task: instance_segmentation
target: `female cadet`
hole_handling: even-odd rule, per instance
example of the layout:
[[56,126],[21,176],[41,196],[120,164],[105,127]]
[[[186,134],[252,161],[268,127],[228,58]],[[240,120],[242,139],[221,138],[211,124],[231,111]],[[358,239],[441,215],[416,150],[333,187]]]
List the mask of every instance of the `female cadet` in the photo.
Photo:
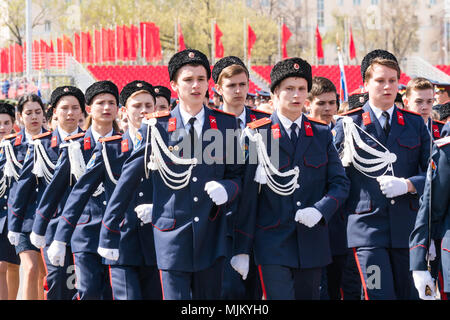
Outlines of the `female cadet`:
[[28,94],[21,97],[18,102],[17,110],[20,118],[25,128],[19,132],[12,142],[13,146],[14,154],[11,152],[10,145],[7,145],[9,157],[16,156],[10,160],[13,163],[5,164],[5,173],[7,177],[13,177],[8,200],[8,237],[11,243],[16,246],[16,253],[19,254],[24,272],[23,294],[22,298],[25,300],[32,300],[43,299],[43,278],[45,274],[43,262],[38,248],[31,244],[29,237],[30,232],[30,228],[34,218],[35,206],[25,206],[21,208],[16,208],[15,205],[20,201],[24,203],[34,202],[35,198],[23,200],[22,195],[16,192],[26,164],[33,160],[33,137],[43,132],[42,126],[44,115],[44,106],[39,96],[32,94]]
[[[0,300],[15,300],[17,295],[19,284],[19,268],[20,260],[14,249],[7,238],[7,202],[8,186],[6,178],[3,174],[3,170],[6,159],[3,147],[0,151],[0,209]],[[7,103],[2,103],[0,106],[0,141],[5,137],[11,136],[15,119],[15,107]]]
[[[151,180],[145,179],[134,192],[134,197],[130,203],[126,212],[109,211],[104,215],[100,234],[98,253],[106,259],[105,263],[110,264],[110,276],[114,299],[125,300],[152,299],[161,299],[161,287],[156,262],[152,225],[141,223],[136,214],[135,209],[145,199],[152,196]],[[142,143],[142,137],[138,131],[146,114],[154,111],[155,99],[155,93],[152,86],[148,83],[143,81],[133,81],[125,86],[120,95],[120,103],[125,106],[125,114],[128,120],[129,128],[123,136],[101,139],[102,143],[97,145],[97,153],[94,163],[81,180],[93,182],[90,186],[91,190],[103,181],[108,201],[114,189],[124,163],[134,148],[139,148]],[[84,203],[86,197],[80,194],[78,205]]]
[[[53,239],[58,217],[61,213],[69,192],[69,183],[57,187],[50,176],[44,183],[45,190],[42,196],[39,200],[34,221],[32,230],[35,230],[36,226],[45,224],[45,228],[42,232],[42,237],[34,232],[30,234],[31,243],[38,248],[42,248],[42,253],[46,269],[46,279],[45,283],[46,299],[53,300],[71,299],[76,293],[74,289],[67,286],[67,280],[70,275],[70,267],[73,263],[71,255],[66,260],[64,267],[56,267],[48,262],[47,253],[48,247]],[[56,162],[64,148],[60,148],[66,137],[72,136],[82,131],[78,126],[79,121],[85,109],[85,100],[84,95],[80,89],[72,86],[63,86],[55,89],[52,93],[50,103],[58,120],[53,134],[41,138],[47,157],[53,160],[51,165]],[[21,184],[23,186],[32,186],[36,184],[36,179],[31,174],[28,179]],[[35,167],[39,165],[39,160],[35,161]]]
[[[99,232],[106,201],[103,185],[94,190],[94,194],[89,193],[89,200],[86,206],[79,206],[80,195],[78,190],[87,186],[79,179],[95,160],[95,156],[93,152],[95,145],[101,137],[110,137],[119,133],[115,121],[118,111],[119,97],[117,86],[109,81],[99,81],[88,87],[85,94],[86,102],[91,111],[90,119],[86,123],[93,122],[86,132],[82,141],[83,156],[79,153],[82,145],[68,146],[68,152],[63,154],[62,162],[67,161],[64,157],[69,158],[70,166],[70,172],[75,173],[78,180],[68,197],[62,214],[58,219],[58,223],[53,241],[47,251],[48,259],[53,265],[64,265],[66,254],[66,245],[70,242],[73,254],[77,281],[76,286],[79,299],[111,299],[111,289],[108,282],[107,268],[102,264],[102,259],[97,253]],[[84,160],[92,158],[86,166]],[[78,163],[72,160],[78,158]]]

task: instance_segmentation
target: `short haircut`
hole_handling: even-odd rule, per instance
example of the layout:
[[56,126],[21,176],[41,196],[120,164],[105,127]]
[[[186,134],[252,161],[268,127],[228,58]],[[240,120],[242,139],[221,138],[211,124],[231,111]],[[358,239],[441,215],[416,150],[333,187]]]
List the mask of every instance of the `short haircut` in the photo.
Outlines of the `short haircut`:
[[24,106],[27,102],[37,102],[40,106],[43,112],[45,113],[45,107],[41,99],[37,94],[32,93],[30,94],[26,94],[20,97],[18,101],[17,108],[18,113],[21,114],[22,114]]
[[247,80],[249,80],[249,74],[247,70],[243,67],[241,65],[233,64],[235,65],[231,65],[223,69],[220,74],[217,81],[217,84],[221,85],[222,83],[223,78],[230,78],[234,76],[239,74],[244,73],[247,75]]
[[400,67],[396,61],[388,59],[386,59],[378,57],[373,59],[369,67],[366,69],[365,74],[365,81],[368,81],[372,77],[373,67],[376,64],[384,66],[397,71],[397,79],[400,79],[401,73]]
[[434,89],[433,85],[430,81],[425,78],[421,77],[416,77],[418,78],[411,79],[408,83],[406,88],[405,95],[407,97],[409,97],[413,89],[414,90],[428,90],[428,89],[432,90],[434,95]]
[[314,98],[322,94],[332,92],[336,94],[336,100],[337,98],[337,91],[335,86],[332,81],[327,78],[323,77],[319,77],[317,76],[312,79],[312,86],[310,91],[309,91],[307,99],[312,102]]
[[10,116],[13,123],[15,120],[15,107],[12,105],[8,103],[0,103],[0,114],[6,114]]

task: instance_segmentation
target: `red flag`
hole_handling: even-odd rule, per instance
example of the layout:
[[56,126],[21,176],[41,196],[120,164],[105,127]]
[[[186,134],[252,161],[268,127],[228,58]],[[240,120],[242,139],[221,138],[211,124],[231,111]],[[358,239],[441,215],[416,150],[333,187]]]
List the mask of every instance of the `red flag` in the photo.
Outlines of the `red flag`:
[[73,55],[73,45],[70,39],[70,38],[65,35],[63,35],[63,41],[62,39],[63,48],[62,52],[67,53],[71,55]]
[[102,60],[103,62],[107,61],[111,61],[110,51],[109,30],[107,29],[102,28],[101,34],[102,56]]
[[324,56],[322,44],[322,39],[320,34],[318,24],[316,27],[316,50],[317,58],[320,59],[324,58]]
[[91,32],[81,32],[81,52],[82,62],[85,63],[92,63],[93,61],[93,52],[92,39],[90,33]]
[[124,27],[122,26],[116,26],[116,37],[117,55],[117,59],[123,61],[124,59]]
[[116,59],[116,44],[115,46],[116,41],[116,37],[115,30],[113,29],[108,29],[108,42],[109,58],[110,60],[108,61],[115,61]]
[[23,64],[23,50],[21,46],[19,44],[15,43],[14,46],[15,64],[15,72],[22,72],[24,71]]
[[101,31],[95,30],[94,31],[94,55],[93,59],[94,63],[101,63],[102,58],[101,57],[101,44],[102,46],[101,39]]
[[130,57],[131,55],[131,40],[132,42],[131,35],[131,28],[125,25],[123,27],[123,38],[124,48],[123,50],[124,60],[128,61],[132,59]]
[[74,35],[75,49],[75,59],[80,62],[81,62],[81,38],[79,34],[75,33]]
[[182,51],[186,49],[185,43],[184,41],[184,37],[181,28],[181,26],[178,22],[178,51]]
[[349,56],[350,60],[354,59],[356,56],[356,51],[353,37],[351,25],[350,28],[350,32],[349,49]]
[[154,23],[150,22],[140,22],[141,44],[142,42],[141,48],[141,52],[142,56],[146,58],[146,60],[150,62],[155,61],[161,60],[162,56],[160,40],[159,35],[159,28]]
[[223,34],[216,23],[215,26],[215,58],[219,59],[224,57],[224,48],[222,43],[221,38],[223,35]]
[[255,43],[257,38],[256,35],[250,25],[248,25],[248,55],[247,53],[249,60],[251,57],[251,51],[253,47],[254,43]]
[[284,59],[288,58],[287,49],[287,43],[292,34],[288,27],[284,24],[283,23],[282,30],[282,59]]
[[137,26],[133,25],[131,25],[131,43],[130,50],[131,48],[130,55],[130,59],[134,61],[137,57],[137,53],[139,49],[139,30]]
[[8,73],[8,51],[6,48],[2,48],[0,51],[0,73]]
[[152,58],[153,56],[153,61],[158,61],[162,59],[162,50],[160,40],[159,31],[159,27],[155,25],[154,25],[152,34],[153,36],[153,45],[154,43],[153,49],[153,53]]

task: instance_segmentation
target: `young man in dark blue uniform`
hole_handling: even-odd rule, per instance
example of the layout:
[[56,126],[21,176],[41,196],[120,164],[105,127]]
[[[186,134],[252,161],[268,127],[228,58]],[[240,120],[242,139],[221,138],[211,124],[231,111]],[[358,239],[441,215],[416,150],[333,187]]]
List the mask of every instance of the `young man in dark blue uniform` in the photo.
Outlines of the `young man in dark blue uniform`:
[[[431,265],[429,254],[431,241],[434,239],[442,239],[440,264],[441,262],[443,277],[443,291],[448,294],[450,289],[450,205],[450,135],[435,141],[433,148],[433,154],[428,168],[425,188],[416,220],[414,229],[411,234],[409,240],[410,252],[410,270],[412,270],[414,282],[420,298],[426,300],[435,300],[435,281],[430,273]],[[444,125],[449,129],[450,123]]]
[[[307,62],[299,58],[290,58],[277,63],[271,71],[271,89],[276,110],[270,118],[265,118],[246,125],[258,132],[247,131],[247,135],[251,141],[255,141],[258,152],[258,166],[253,165],[252,183],[247,184],[243,192],[247,198],[239,207],[238,217],[244,216],[241,212],[247,212],[247,223],[242,222],[239,226],[240,233],[247,236],[247,241],[254,244],[255,261],[258,266],[263,293],[266,299],[320,299],[319,291],[322,268],[331,262],[330,244],[327,224],[348,196],[349,183],[333,143],[333,138],[329,128],[325,123],[307,118],[302,112],[305,101],[312,84],[311,67]],[[241,270],[244,270],[246,260],[240,259]]]
[[[270,114],[260,111],[252,109],[244,105],[247,96],[249,85],[249,73],[244,63],[238,57],[228,56],[218,61],[212,70],[212,77],[215,83],[216,91],[222,96],[223,102],[221,109],[226,112],[236,115],[236,119],[238,130],[244,130],[246,124],[264,117],[270,116]],[[222,298],[226,299],[237,300],[241,299],[250,300],[257,300],[261,299],[262,295],[256,267],[254,263],[252,251],[246,252],[250,258],[249,270],[242,276],[231,267],[230,260],[233,256],[233,237],[238,243],[239,239],[239,235],[235,233],[235,215],[237,208],[239,202],[235,200],[234,205],[227,216],[228,224],[227,243],[228,241],[228,255],[226,263],[225,261],[222,289]],[[248,153],[248,140],[244,145],[243,149],[239,151],[242,154]],[[247,201],[247,199],[241,195],[239,201]]]
[[[60,166],[61,176],[71,178],[72,173],[76,177],[77,181],[71,191],[65,204],[63,212],[58,218],[58,222],[53,240],[47,251],[48,260],[55,266],[63,266],[67,254],[66,245],[70,243],[73,254],[77,281],[76,286],[79,299],[111,299],[111,291],[107,268],[102,263],[102,259],[97,252],[99,231],[106,203],[106,199],[103,186],[99,186],[93,193],[89,193],[90,199],[85,207],[78,205],[80,191],[85,185],[79,183],[81,178],[86,174],[86,170],[94,160],[92,156],[96,144],[101,137],[110,137],[119,133],[114,127],[115,119],[118,111],[119,97],[117,86],[109,81],[99,81],[88,87],[85,93],[86,103],[91,109],[92,124],[82,137],[78,137],[79,141],[69,142],[67,153],[63,153]],[[89,163],[84,162],[90,158]],[[71,165],[66,165],[68,160]]]
[[[142,146],[135,151],[124,164],[122,173],[108,205],[106,215],[109,211],[117,213],[126,210],[135,190],[146,176],[151,176],[153,187],[153,197],[146,199],[148,206],[138,214],[142,221],[153,225],[157,263],[159,268],[164,299],[219,299],[221,292],[221,278],[226,250],[226,226],[225,206],[234,200],[240,193],[242,165],[225,163],[227,129],[233,132],[236,128],[235,117],[218,110],[212,110],[202,104],[207,89],[210,76],[210,67],[206,56],[197,50],[189,49],[176,53],[171,59],[168,66],[172,89],[178,93],[179,103],[172,112],[153,113],[140,131],[144,139]],[[207,149],[212,135],[216,144],[214,150]],[[216,142],[221,137],[224,142]]]
[[[44,148],[39,147],[40,156],[36,156],[33,164],[35,168],[40,167],[41,176],[46,171],[44,179],[37,180],[42,184],[38,187],[45,190],[37,200],[36,214],[33,223],[32,230],[35,230],[36,226],[43,223],[47,228],[41,231],[43,235],[39,235],[32,231],[30,237],[31,243],[38,248],[42,248],[42,253],[46,269],[46,279],[44,289],[46,292],[46,299],[51,300],[71,300],[77,292],[66,284],[71,274],[70,270],[73,266],[72,254],[68,255],[62,267],[52,265],[49,261],[47,255],[47,250],[53,239],[57,223],[57,218],[62,212],[68,191],[60,202],[56,197],[59,193],[68,188],[59,186],[56,189],[52,184],[54,168],[57,166],[57,160],[60,158],[62,150],[61,145],[66,137],[80,133],[82,130],[78,127],[78,123],[85,109],[85,100],[84,95],[80,89],[72,86],[63,86],[55,89],[52,93],[50,103],[54,111],[58,118],[58,123],[57,127],[53,132],[41,137],[39,142]],[[30,174],[22,181],[21,197],[26,195],[37,187],[35,176]],[[46,158],[50,159],[51,163],[46,161]]]
[[423,191],[430,144],[430,138],[423,121],[420,116],[407,111],[398,109],[394,104],[397,93],[400,70],[395,56],[385,50],[375,50],[366,55],[361,64],[361,71],[369,101],[362,107],[349,112],[337,122],[335,139],[336,147],[341,154],[342,161],[351,182],[350,194],[345,209],[348,216],[347,231],[348,246],[353,249],[363,285],[365,299],[412,299],[415,294],[412,287],[412,277],[409,271],[409,261],[408,238],[414,224],[419,198]]
[[[151,199],[153,193],[151,180],[145,179],[134,192],[133,198],[125,212],[107,211],[104,215],[100,232],[98,253],[105,259],[105,264],[109,265],[113,299],[118,300],[160,300],[162,296],[159,274],[156,264],[152,225],[143,223],[138,217],[135,210],[139,211],[139,205],[143,204],[144,199]],[[103,183],[108,203],[119,178],[123,164],[133,150],[141,146],[143,139],[138,131],[146,114],[153,112],[155,107],[155,93],[152,85],[144,81],[137,80],[126,85],[122,90],[120,96],[120,102],[125,108],[125,113],[128,119],[128,129],[122,136],[100,139],[101,144],[97,144],[95,160],[79,183],[84,183],[89,190],[85,189],[80,193],[78,205],[82,204],[87,201],[89,193]]]

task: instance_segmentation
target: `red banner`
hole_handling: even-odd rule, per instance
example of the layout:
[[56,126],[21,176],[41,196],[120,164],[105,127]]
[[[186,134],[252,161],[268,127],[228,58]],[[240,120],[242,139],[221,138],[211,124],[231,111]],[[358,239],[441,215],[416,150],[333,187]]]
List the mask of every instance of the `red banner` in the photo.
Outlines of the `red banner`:
[[117,55],[117,59],[123,61],[125,60],[124,49],[125,51],[124,44],[124,27],[122,26],[116,26],[116,39]]
[[248,52],[247,55],[249,60],[251,57],[251,51],[253,47],[253,46],[257,39],[256,35],[250,25],[248,25],[248,31],[247,35],[248,39],[248,49],[247,47]]
[[223,34],[216,23],[215,26],[215,58],[219,59],[224,57],[224,48],[222,43],[221,38],[223,35]]
[[281,41],[282,49],[282,59],[284,59],[288,58],[287,49],[287,43],[292,34],[288,27],[284,24],[283,23],[282,30],[282,37]]
[[81,62],[81,38],[79,34],[77,33],[74,34],[75,52],[75,59],[80,62]]
[[318,59],[323,59],[324,57],[323,49],[322,44],[322,38],[320,34],[318,24],[316,27],[316,54]]
[[184,37],[182,31],[181,26],[182,25],[178,24],[178,51],[182,51],[186,49],[185,43],[184,41]]
[[84,63],[92,63],[93,61],[93,49],[92,40],[91,36],[89,32],[81,32],[81,62]]
[[356,58],[356,51],[353,36],[352,32],[352,28],[350,26],[350,30],[349,49],[349,56],[350,60]]
[[159,28],[154,23],[150,22],[140,22],[141,48],[141,56],[145,57],[146,61],[151,62],[157,61],[162,59],[161,46],[159,36]]

